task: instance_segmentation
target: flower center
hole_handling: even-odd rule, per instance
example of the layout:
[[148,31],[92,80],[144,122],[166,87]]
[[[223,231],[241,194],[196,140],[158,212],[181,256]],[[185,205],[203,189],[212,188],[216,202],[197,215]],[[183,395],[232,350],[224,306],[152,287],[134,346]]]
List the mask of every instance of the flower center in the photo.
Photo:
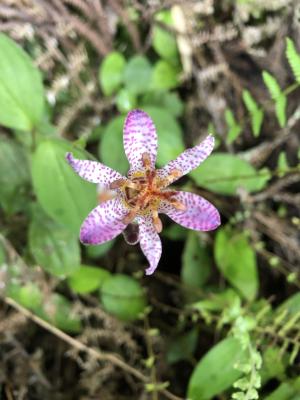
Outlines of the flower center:
[[168,176],[163,178],[159,177],[156,170],[151,168],[151,161],[150,156],[147,152],[142,155],[142,162],[144,167],[144,171],[135,171],[129,179],[118,179],[110,184],[110,189],[118,189],[122,191],[125,206],[130,210],[123,220],[125,224],[131,223],[135,217],[140,215],[151,214],[155,228],[158,233],[162,231],[162,223],[158,215],[158,210],[162,201],[169,203],[176,208],[180,210],[185,210],[185,206],[174,198],[176,191],[166,190],[166,188],[174,179],[174,177],[179,177],[182,173],[178,170],[172,170]]

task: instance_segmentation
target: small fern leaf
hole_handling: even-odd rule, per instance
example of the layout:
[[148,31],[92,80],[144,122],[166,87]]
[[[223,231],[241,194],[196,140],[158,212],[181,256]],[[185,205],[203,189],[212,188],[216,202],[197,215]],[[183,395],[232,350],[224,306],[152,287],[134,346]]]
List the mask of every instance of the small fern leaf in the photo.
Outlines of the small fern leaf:
[[268,90],[271,97],[275,102],[275,110],[277,119],[281,128],[285,127],[286,121],[286,112],[287,98],[283,91],[282,91],[280,86],[278,82],[275,77],[268,72],[264,70],[262,74],[263,80]]
[[240,134],[242,130],[242,129],[241,125],[237,122],[232,111],[230,109],[226,109],[225,112],[225,120],[228,127],[227,142],[229,144],[235,141]]
[[283,128],[286,124],[286,114],[287,96],[282,93],[278,98],[275,103],[275,108],[276,116],[278,120],[280,127]]
[[300,55],[297,51],[294,43],[290,38],[286,38],[286,45],[287,43],[286,50],[286,56],[294,75],[297,82],[300,83]]
[[253,135],[256,137],[258,137],[260,133],[262,124],[263,123],[264,113],[262,109],[258,105],[248,90],[243,90],[243,95],[242,93],[243,100],[248,112],[249,112],[251,120],[251,124]]
[[271,97],[273,100],[277,100],[277,99],[282,93],[280,86],[278,82],[275,77],[268,72],[264,70],[262,74],[263,80],[269,92]]

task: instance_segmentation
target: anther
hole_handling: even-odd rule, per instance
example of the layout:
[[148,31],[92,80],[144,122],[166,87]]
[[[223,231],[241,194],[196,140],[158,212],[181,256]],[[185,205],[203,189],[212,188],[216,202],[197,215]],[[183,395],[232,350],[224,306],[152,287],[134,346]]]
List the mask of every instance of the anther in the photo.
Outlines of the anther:
[[109,187],[113,190],[113,189],[117,189],[122,187],[125,183],[126,182],[125,179],[119,178],[121,179],[118,179],[110,183]]
[[162,223],[160,218],[159,218],[157,210],[153,210],[152,212],[152,216],[155,229],[157,233],[160,233],[162,230]]
[[146,152],[142,154],[142,161],[143,165],[146,170],[150,170],[151,166],[151,159],[149,153]]
[[122,222],[127,225],[128,224],[132,222],[136,216],[137,211],[135,209],[131,210],[123,219]]
[[182,203],[181,202],[174,199],[170,199],[169,201],[173,207],[174,206],[177,210],[182,211],[186,211],[186,206]]

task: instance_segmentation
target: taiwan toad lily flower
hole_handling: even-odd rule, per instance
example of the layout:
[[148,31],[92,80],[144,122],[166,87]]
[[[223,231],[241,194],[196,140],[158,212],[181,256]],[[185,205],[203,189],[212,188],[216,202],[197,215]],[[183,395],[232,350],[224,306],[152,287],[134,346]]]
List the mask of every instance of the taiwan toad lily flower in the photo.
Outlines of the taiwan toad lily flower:
[[68,162],[78,175],[89,182],[98,183],[109,194],[87,217],[81,226],[80,239],[82,243],[97,245],[113,239],[128,227],[133,226],[137,227],[137,239],[143,252],[148,260],[149,266],[146,270],[147,275],[153,274],[161,257],[162,247],[159,235],[162,229],[162,223],[159,217],[160,212],[166,214],[173,220],[184,227],[199,231],[210,231],[220,226],[220,215],[216,208],[205,199],[193,193],[173,190],[166,188],[181,177],[197,167],[212,152],[214,144],[214,138],[210,135],[200,144],[192,148],[188,149],[161,169],[155,169],[157,150],[157,136],[154,124],[150,117],[144,112],[140,110],[132,110],[127,116],[124,127],[123,138],[125,153],[131,166],[126,178],[116,171],[98,162],[86,160],[75,159],[71,153],[67,153],[66,158]]

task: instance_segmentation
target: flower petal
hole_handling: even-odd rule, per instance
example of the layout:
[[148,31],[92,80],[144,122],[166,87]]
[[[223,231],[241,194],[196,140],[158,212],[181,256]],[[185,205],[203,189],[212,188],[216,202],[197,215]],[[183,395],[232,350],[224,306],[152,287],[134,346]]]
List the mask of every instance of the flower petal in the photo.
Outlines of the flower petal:
[[73,157],[72,153],[66,153],[66,160],[77,174],[84,179],[90,182],[95,183],[100,183],[106,187],[112,182],[118,179],[125,178],[121,174],[99,162],[94,161],[84,160],[77,159]]
[[92,211],[83,222],[80,231],[80,241],[85,244],[92,244],[94,245],[103,243],[112,239],[122,232],[127,226],[121,221],[129,211],[122,205],[122,200],[118,197],[102,203],[94,209]]
[[160,238],[154,227],[153,221],[151,216],[144,216],[138,218],[139,228],[139,232],[140,246],[150,265],[145,271],[146,275],[151,275],[156,269],[160,259],[162,251],[162,246]]
[[144,168],[142,161],[142,157],[143,153],[148,153],[150,157],[151,167],[154,168],[157,154],[157,136],[154,124],[152,120],[148,114],[141,110],[134,110],[128,113],[124,126],[123,137],[124,149],[132,171],[139,170],[143,170]]
[[175,199],[186,207],[186,211],[178,210],[169,203],[162,204],[158,212],[166,214],[177,223],[187,228],[200,231],[208,231],[216,229],[221,224],[220,215],[218,211],[210,202],[198,195],[188,192],[179,191],[174,197]]
[[166,166],[162,168],[157,171],[158,175],[163,178],[170,175],[171,171],[178,170],[180,171],[180,175],[174,174],[173,180],[168,180],[168,185],[180,178],[182,176],[187,174],[191,171],[196,168],[209,156],[213,149],[214,145],[214,137],[211,135],[209,135],[200,144],[186,150],[182,153],[174,160],[170,161]]

